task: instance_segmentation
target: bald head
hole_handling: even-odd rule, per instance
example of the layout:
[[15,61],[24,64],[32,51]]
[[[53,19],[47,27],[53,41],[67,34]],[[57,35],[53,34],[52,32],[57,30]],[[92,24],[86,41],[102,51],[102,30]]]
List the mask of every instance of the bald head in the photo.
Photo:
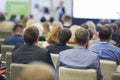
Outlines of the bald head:
[[55,72],[54,71],[52,67],[47,64],[41,63],[36,63],[32,64],[26,67],[21,74],[20,79],[21,80],[56,80]]

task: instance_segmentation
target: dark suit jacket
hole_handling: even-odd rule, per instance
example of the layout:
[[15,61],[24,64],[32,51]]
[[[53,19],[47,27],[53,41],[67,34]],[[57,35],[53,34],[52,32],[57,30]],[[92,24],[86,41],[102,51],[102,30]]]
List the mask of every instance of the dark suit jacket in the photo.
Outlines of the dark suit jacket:
[[52,62],[50,54],[48,54],[48,50],[47,49],[39,48],[38,46],[30,45],[25,45],[23,46],[18,49],[14,51],[13,50],[12,57],[12,61],[15,63],[21,63],[25,64],[30,63],[36,61],[38,62],[39,61],[47,63],[53,66],[53,62]]
[[55,43],[57,44],[53,44],[51,45],[46,47],[49,51],[49,53],[55,53],[59,54],[59,52],[67,49],[71,49],[73,47],[66,46],[66,44],[60,43]]

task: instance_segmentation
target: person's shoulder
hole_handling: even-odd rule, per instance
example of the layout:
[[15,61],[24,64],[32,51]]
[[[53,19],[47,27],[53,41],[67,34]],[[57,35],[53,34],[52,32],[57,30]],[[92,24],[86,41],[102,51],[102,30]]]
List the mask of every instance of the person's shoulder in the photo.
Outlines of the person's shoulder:
[[89,49],[93,49],[98,47],[99,45],[100,44],[96,43],[91,45],[90,44]]
[[50,49],[55,47],[55,44],[52,44],[48,46],[45,48]]
[[12,41],[13,37],[14,36],[10,37],[9,37],[4,40],[4,44],[8,44]]
[[68,54],[72,52],[74,50],[72,49],[66,49],[68,50],[64,50],[59,53],[60,55],[64,54]]
[[110,44],[111,49],[115,51],[118,51],[120,54],[120,48],[112,44]]
[[48,49],[43,48],[36,46],[35,47],[36,51],[43,52],[44,53],[48,53]]

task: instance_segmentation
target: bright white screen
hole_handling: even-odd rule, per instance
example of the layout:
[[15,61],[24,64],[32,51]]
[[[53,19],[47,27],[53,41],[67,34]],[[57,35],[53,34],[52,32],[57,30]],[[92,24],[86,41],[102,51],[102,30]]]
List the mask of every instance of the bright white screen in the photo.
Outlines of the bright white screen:
[[120,0],[73,0],[73,17],[76,18],[85,18],[100,19],[120,19]]

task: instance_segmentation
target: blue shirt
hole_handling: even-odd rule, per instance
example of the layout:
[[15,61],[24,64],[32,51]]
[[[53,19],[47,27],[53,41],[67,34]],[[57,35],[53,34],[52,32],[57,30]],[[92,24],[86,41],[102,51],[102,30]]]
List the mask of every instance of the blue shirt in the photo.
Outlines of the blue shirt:
[[120,49],[117,47],[107,42],[99,42],[95,44],[90,47],[89,49],[94,52],[98,54],[100,58],[100,59],[109,60],[117,62],[118,66],[120,63]]
[[57,71],[58,71],[60,66],[63,66],[71,68],[82,69],[80,68],[87,69],[96,69],[97,73],[97,80],[102,80],[101,70],[100,69],[100,65],[99,56],[93,52],[92,52],[89,50],[81,46],[77,46],[72,49],[67,50],[63,51],[60,52],[59,55],[56,67],[57,67]]
[[14,50],[24,45],[24,41],[23,36],[17,34],[13,36],[6,39],[5,38],[4,44],[10,45],[14,45],[15,47],[15,49]]

